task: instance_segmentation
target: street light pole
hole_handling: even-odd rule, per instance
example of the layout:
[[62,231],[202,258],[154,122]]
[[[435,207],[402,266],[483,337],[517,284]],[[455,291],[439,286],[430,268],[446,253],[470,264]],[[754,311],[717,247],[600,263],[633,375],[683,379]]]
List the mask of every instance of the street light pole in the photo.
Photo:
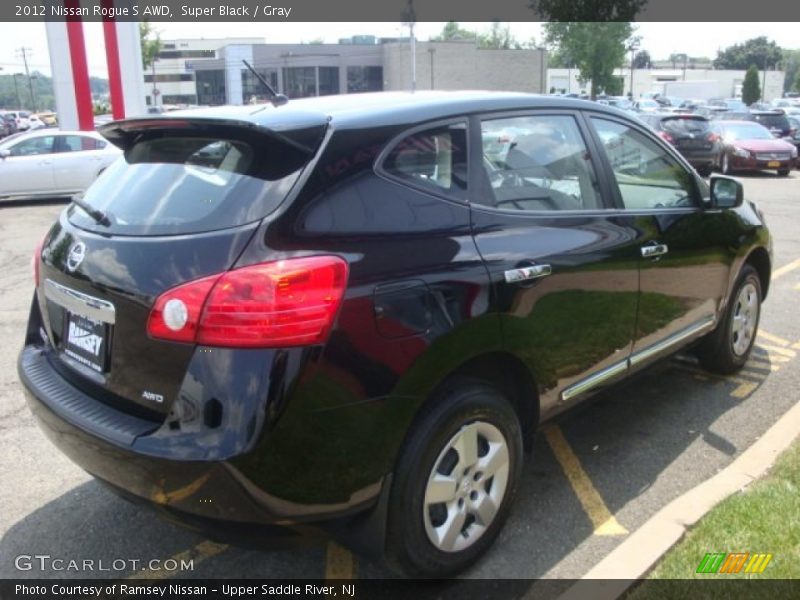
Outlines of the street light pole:
[[427,48],[430,56],[430,89],[434,91],[434,58],[435,48]]

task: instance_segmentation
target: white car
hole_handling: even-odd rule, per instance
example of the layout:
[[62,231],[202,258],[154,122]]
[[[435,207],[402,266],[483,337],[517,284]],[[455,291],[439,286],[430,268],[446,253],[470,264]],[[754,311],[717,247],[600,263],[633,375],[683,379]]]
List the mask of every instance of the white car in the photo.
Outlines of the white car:
[[0,141],[0,199],[6,199],[67,196],[84,191],[96,179],[98,175],[121,155],[121,151],[94,131],[63,131],[51,129],[42,129],[37,131],[15,135]]
[[12,111],[3,111],[7,114],[11,114],[15,119],[17,124],[18,131],[27,131],[30,127],[30,122],[29,118],[31,114],[30,111],[14,110]]
[[46,124],[36,115],[32,114],[28,117],[29,125],[29,130],[33,131],[34,130],[41,129],[46,127]]

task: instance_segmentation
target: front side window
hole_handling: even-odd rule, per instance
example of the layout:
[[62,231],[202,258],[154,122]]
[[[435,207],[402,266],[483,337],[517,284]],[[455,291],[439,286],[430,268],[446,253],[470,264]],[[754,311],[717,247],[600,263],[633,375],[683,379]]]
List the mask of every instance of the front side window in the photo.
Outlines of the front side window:
[[576,121],[572,116],[542,115],[487,120],[482,122],[483,164],[491,188],[490,197],[482,200],[498,208],[529,211],[548,210],[591,210],[603,207],[591,161]]
[[624,207],[631,210],[685,207],[694,205],[695,190],[691,173],[685,169],[661,147],[636,129],[615,121],[592,117],[591,119],[601,141],[615,177]]
[[53,153],[54,136],[44,136],[42,137],[37,137],[22,141],[14,145],[9,148],[10,156],[32,156]]
[[403,139],[393,147],[384,160],[382,167],[383,171],[394,177],[430,190],[464,198],[467,186],[467,147],[466,124],[460,123],[439,127],[415,133]]

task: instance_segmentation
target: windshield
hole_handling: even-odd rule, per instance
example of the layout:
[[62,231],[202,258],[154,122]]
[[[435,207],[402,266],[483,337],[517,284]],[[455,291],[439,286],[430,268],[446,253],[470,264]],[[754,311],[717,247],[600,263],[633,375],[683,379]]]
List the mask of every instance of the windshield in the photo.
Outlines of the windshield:
[[280,144],[266,138],[255,147],[237,140],[177,136],[143,140],[133,145],[90,186],[83,199],[89,205],[106,213],[111,224],[107,226],[100,225],[83,211],[73,206],[69,214],[70,221],[84,229],[124,235],[169,235],[204,232],[241,225],[261,219],[277,207],[291,188],[300,171],[295,161],[276,177],[263,177],[264,165],[280,166],[283,162]]
[[743,124],[727,125],[723,126],[723,136],[728,140],[746,140],[769,139],[774,139],[771,133],[763,126],[753,123],[741,123]]

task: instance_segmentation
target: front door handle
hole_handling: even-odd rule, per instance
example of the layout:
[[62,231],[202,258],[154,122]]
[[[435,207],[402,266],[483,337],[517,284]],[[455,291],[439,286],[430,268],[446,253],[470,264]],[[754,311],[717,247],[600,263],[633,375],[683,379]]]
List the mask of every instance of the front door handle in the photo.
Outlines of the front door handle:
[[668,253],[668,246],[665,244],[657,243],[653,243],[641,247],[641,253],[642,257],[649,258],[657,257]]
[[552,267],[548,264],[539,264],[506,270],[504,274],[506,283],[516,283],[535,279],[547,276],[552,273]]

